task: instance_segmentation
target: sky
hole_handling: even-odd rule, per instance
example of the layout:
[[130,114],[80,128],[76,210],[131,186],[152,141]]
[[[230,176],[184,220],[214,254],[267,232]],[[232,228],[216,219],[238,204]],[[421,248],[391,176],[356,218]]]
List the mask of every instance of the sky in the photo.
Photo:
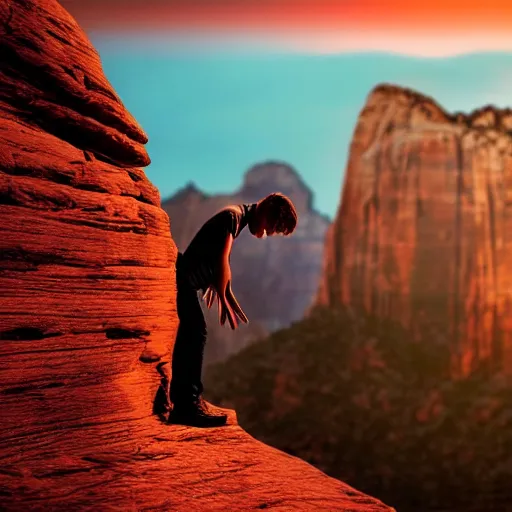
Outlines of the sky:
[[290,48],[309,52],[370,51],[401,51],[409,54],[437,56],[463,52],[511,50],[512,3],[508,0],[249,0],[60,0],[76,17],[87,31],[122,32],[149,34],[179,32],[197,33],[207,31],[222,33],[260,34]]
[[110,24],[114,19],[121,24],[134,19],[139,26],[141,19],[141,13],[145,13],[144,18],[150,20],[152,25],[159,23],[168,26],[200,24],[223,26],[261,25],[298,26],[309,28],[316,26],[344,27],[356,24],[374,27],[392,23],[395,27],[413,23],[417,26],[427,25],[429,29],[434,25],[454,27],[458,23],[462,23],[462,28],[469,26],[481,26],[483,20],[501,24],[509,28],[512,17],[512,7],[507,0],[488,0],[484,2],[476,0],[417,0],[413,2],[405,0],[200,0],[60,0],[63,5],[83,20],[83,12],[95,23]]
[[165,199],[191,181],[208,193],[232,192],[240,186],[244,172],[253,164],[274,158],[292,164],[314,192],[316,209],[333,218],[338,206],[350,141],[358,115],[370,90],[378,83],[389,82],[410,87],[435,98],[447,111],[468,111],[489,103],[501,107],[512,106],[509,88],[512,76],[512,9],[506,2],[486,2],[485,6],[458,1],[430,2],[333,2],[297,0],[293,3],[277,0],[214,2],[210,1],[114,0],[62,0],[62,4],[77,18],[99,52],[108,79],[149,136],[148,151],[153,162],[145,171]]

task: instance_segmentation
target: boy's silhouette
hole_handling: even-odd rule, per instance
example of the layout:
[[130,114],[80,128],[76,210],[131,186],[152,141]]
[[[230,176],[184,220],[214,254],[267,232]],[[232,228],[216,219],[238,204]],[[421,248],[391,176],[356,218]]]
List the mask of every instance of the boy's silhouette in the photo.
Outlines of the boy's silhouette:
[[297,225],[297,213],[291,200],[282,194],[274,193],[253,204],[245,204],[226,207],[208,220],[198,232],[183,254],[179,252],[176,264],[177,306],[179,325],[173,353],[170,398],[173,403],[173,409],[169,416],[169,422],[201,427],[218,426],[225,424],[227,417],[202,398],[203,386],[201,380],[204,348],[207,336],[207,328],[197,293],[200,289],[209,309],[217,297],[221,325],[228,321],[232,329],[237,328],[239,319],[247,324],[248,319],[232,293],[231,282],[230,255],[233,241],[247,225],[254,236],[260,238],[277,234],[290,235]]

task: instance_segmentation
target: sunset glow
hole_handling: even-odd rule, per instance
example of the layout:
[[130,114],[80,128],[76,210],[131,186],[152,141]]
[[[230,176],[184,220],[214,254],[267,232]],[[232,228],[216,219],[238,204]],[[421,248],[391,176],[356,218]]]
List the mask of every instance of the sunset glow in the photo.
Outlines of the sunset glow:
[[62,0],[62,4],[75,16],[87,31],[108,34],[111,38],[114,33],[142,34],[146,39],[149,33],[160,38],[185,33],[190,37],[207,35],[212,39],[221,40],[237,38],[261,40],[285,50],[314,53],[332,53],[376,50],[428,57],[438,57],[474,52],[512,50],[512,3],[507,0],[493,0],[486,2],[464,2],[460,0],[407,2],[399,0],[385,2],[348,0],[341,2],[304,0],[207,2],[203,0],[191,2],[154,0],[125,2],[118,0],[91,0],[87,2],[76,0]]
[[106,74],[125,104],[146,130],[152,163],[146,171],[165,199],[192,180],[209,193],[223,193],[242,181],[244,171],[255,163],[267,159],[283,160],[298,169],[307,184],[312,187],[318,209],[332,218],[338,205],[343,174],[355,123],[370,91],[379,83],[393,83],[431,95],[449,111],[470,111],[485,104],[510,107],[509,85],[512,74],[512,6],[505,2],[429,1],[297,0],[59,0],[85,30],[98,51]]
[[171,1],[155,0],[123,2],[119,0],[90,0],[86,2],[78,0],[62,0],[62,4],[73,13],[81,17],[87,17],[91,26],[119,24],[142,28],[147,23],[170,27],[188,26],[249,27],[278,27],[283,28],[298,27],[302,28],[359,29],[370,28],[447,30],[466,33],[474,30],[491,33],[497,29],[505,31],[512,27],[512,4],[507,0],[474,1],[450,0],[442,2],[421,0],[417,2],[398,0],[384,2],[376,0],[348,0],[335,2],[323,0],[231,1]]

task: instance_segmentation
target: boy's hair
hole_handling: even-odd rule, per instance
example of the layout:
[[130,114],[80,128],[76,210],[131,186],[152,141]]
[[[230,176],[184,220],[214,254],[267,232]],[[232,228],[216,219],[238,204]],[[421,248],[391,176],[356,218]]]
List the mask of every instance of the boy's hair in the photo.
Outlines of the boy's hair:
[[270,222],[274,222],[275,230],[276,232],[288,235],[292,233],[296,227],[298,218],[296,210],[291,200],[286,196],[280,193],[272,193],[260,201],[260,203],[265,205],[266,211],[270,213],[271,218]]

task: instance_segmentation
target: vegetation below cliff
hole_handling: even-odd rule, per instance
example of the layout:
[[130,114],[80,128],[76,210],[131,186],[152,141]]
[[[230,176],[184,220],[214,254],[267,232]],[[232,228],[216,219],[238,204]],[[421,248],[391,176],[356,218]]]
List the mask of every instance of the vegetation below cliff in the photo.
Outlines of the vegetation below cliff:
[[318,307],[309,318],[271,336],[268,340],[252,345],[224,363],[212,366],[205,377],[209,400],[236,408],[241,425],[258,439],[304,459],[329,474],[381,499],[402,512],[435,511],[505,511],[512,498],[510,455],[512,451],[512,398],[510,385],[499,376],[491,377],[484,369],[463,380],[452,380],[448,377],[450,354],[437,332],[424,332],[422,341],[412,343],[409,333],[396,324],[353,313],[347,309],[333,310]]

